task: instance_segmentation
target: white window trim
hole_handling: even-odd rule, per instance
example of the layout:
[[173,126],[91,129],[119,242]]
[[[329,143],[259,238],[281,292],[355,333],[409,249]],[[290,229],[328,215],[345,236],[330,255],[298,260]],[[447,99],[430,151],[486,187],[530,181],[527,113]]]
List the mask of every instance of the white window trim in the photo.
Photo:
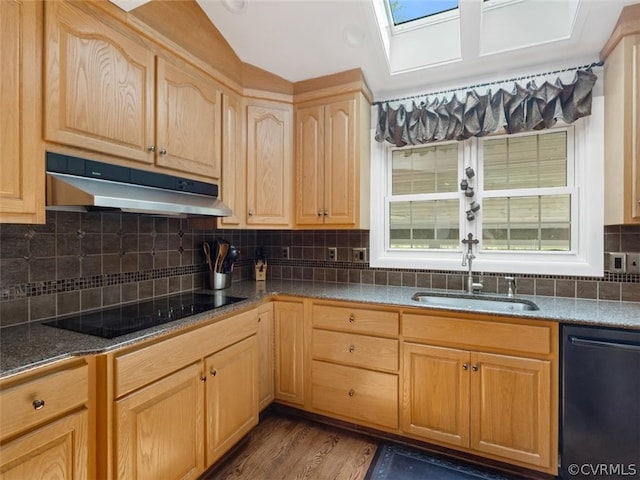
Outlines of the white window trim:
[[[504,252],[482,251],[481,244],[475,252],[476,258],[473,263],[473,271],[504,273],[568,275],[575,276],[602,276],[604,267],[604,237],[603,233],[604,217],[604,96],[593,97],[591,115],[574,123],[575,174],[576,185],[572,199],[572,212],[577,210],[578,236],[572,236],[571,252],[526,252],[512,251]],[[387,187],[390,171],[388,167],[392,146],[374,141],[372,130],[371,138],[370,263],[371,267],[466,271],[468,267],[462,267],[462,248],[449,251],[437,250],[394,251],[386,248],[389,242]],[[467,227],[461,207],[460,232],[462,238]],[[471,148],[474,139],[470,142],[463,142],[463,148]],[[478,232],[471,228],[470,232],[478,239]],[[473,221],[472,228],[478,223]]]

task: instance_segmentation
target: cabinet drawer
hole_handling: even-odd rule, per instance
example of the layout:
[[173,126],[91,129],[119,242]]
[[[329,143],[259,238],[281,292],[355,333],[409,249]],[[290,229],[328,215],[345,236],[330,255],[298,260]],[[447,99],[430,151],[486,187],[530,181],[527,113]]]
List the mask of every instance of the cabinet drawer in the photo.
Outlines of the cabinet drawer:
[[398,340],[323,330],[314,329],[312,340],[312,354],[314,358],[368,368],[390,370],[398,370],[399,352]]
[[[89,380],[88,367],[85,363],[75,367],[55,372],[35,378],[5,389],[0,392],[0,431],[3,438],[35,426],[87,402],[89,393]],[[43,406],[37,410],[35,404],[38,400],[44,402]]]
[[550,322],[541,321],[535,325],[441,317],[428,315],[404,314],[402,321],[402,330],[405,339],[412,339],[434,343],[442,343],[460,345],[478,349],[482,348],[506,350],[532,354],[549,355],[554,351],[552,343],[554,337],[553,326]]
[[359,308],[327,306],[325,305],[314,305],[312,317],[313,326],[317,327],[342,330],[375,335],[392,336],[397,336],[399,331],[399,325],[398,314],[394,312],[379,311]]
[[182,368],[253,334],[257,333],[257,314],[254,309],[217,322],[119,356],[115,358],[115,396],[119,397],[136,389]]
[[312,405],[315,410],[330,413],[357,420],[390,428],[398,428],[398,376],[393,374],[377,372],[351,367],[331,364],[315,360],[312,363]]

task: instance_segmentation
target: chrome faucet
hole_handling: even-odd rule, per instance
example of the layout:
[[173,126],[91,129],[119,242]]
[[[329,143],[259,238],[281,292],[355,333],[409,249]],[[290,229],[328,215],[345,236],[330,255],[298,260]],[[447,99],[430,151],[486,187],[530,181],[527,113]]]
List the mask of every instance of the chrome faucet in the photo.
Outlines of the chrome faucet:
[[508,291],[507,292],[507,297],[512,298],[515,296],[517,287],[516,286],[516,281],[515,277],[507,276],[508,277],[504,277],[507,282]]
[[467,293],[479,293],[483,287],[483,283],[480,281],[475,283],[472,272],[472,261],[476,258],[473,252],[473,245],[478,244],[480,240],[476,239],[473,239],[473,234],[469,233],[467,239],[463,239],[462,243],[467,245],[467,251],[463,255],[462,266],[468,266],[468,273],[466,285],[466,289]]

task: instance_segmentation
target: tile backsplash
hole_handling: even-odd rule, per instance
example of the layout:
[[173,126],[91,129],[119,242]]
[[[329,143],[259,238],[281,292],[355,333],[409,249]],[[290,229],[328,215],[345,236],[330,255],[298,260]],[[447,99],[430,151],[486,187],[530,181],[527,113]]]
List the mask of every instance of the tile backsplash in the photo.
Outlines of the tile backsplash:
[[[190,230],[185,219],[107,212],[74,213],[49,211],[46,225],[0,224],[0,327],[44,319],[112,305],[205,287],[207,283],[206,267],[202,247],[203,242],[223,238],[240,248],[240,258],[234,270],[234,281],[251,278],[256,247],[263,246],[268,258],[268,278],[390,285],[461,290],[465,281],[463,272],[370,268],[368,264],[351,262],[351,248],[369,248],[369,232],[365,230],[292,231],[270,230]],[[640,302],[640,274],[606,274],[602,277],[518,275],[518,293]],[[605,252],[640,252],[640,226],[605,226]],[[504,274],[484,274],[484,291],[505,293]],[[337,261],[328,261],[328,247],[336,247]],[[282,247],[289,247],[289,259],[282,258]]]

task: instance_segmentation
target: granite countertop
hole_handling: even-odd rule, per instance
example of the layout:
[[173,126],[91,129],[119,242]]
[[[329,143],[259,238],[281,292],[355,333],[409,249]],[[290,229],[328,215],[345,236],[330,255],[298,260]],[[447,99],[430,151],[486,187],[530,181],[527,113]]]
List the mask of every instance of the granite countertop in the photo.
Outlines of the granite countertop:
[[[398,307],[415,307],[426,310],[433,309],[459,311],[476,311],[470,308],[433,307],[418,303],[410,298],[421,288],[351,284],[344,284],[298,281],[271,280],[266,282],[247,281],[234,283],[225,293],[232,296],[245,297],[244,301],[112,339],[106,339],[64,330],[44,325],[40,321],[0,329],[0,378],[76,355],[84,355],[105,353],[152,338],[189,327],[259,303],[266,297],[282,295],[357,302]],[[535,311],[510,311],[502,313],[477,311],[481,314],[551,320],[567,323],[640,330],[640,303],[605,301],[539,296],[518,295],[518,298],[535,302],[540,309]],[[456,293],[449,291],[425,290],[443,295],[451,295]],[[480,293],[477,297],[491,297]]]

